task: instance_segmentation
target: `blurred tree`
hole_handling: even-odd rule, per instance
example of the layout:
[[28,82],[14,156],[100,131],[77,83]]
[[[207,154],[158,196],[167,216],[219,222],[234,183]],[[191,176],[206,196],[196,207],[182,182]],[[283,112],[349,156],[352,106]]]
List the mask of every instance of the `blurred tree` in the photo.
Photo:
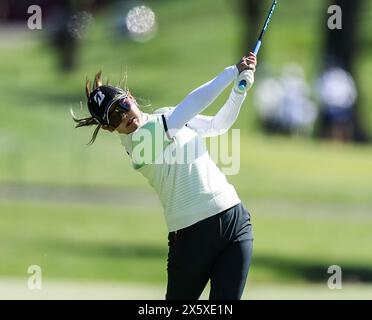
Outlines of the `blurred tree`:
[[[335,5],[340,7],[342,11],[342,29],[331,29],[327,24],[330,14],[326,14],[326,21],[322,23],[323,29],[325,26],[324,34],[324,42],[323,55],[324,63],[323,67],[324,71],[334,68],[341,68],[351,75],[357,88],[355,73],[355,59],[359,49],[358,36],[359,32],[360,14],[363,7],[364,0],[329,0],[328,6]],[[332,117],[326,105],[321,108],[319,119],[319,136],[323,137],[349,141],[366,142],[368,137],[362,125],[361,121],[360,106],[358,96],[350,107],[348,116],[337,117],[342,120],[338,121],[336,116]]]
[[77,64],[77,55],[79,42],[77,38],[73,35],[69,28],[69,23],[73,14],[77,12],[78,8],[76,1],[70,0],[63,0],[58,3],[53,9],[52,16],[51,20],[53,24],[51,35],[52,35],[52,44],[55,49],[57,54],[59,57],[59,66],[62,71],[72,71],[76,68]]
[[259,32],[263,22],[264,1],[260,0],[240,0],[240,9],[239,11],[242,16],[243,20],[243,37],[244,41],[241,49],[242,51],[242,55],[247,55],[251,51],[252,51],[258,36],[259,36]]

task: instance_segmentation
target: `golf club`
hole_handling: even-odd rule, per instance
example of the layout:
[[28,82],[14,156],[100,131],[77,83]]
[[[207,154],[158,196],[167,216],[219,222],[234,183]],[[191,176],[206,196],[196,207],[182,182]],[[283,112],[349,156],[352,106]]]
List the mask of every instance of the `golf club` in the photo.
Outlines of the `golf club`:
[[[268,15],[266,19],[263,27],[260,34],[255,46],[253,53],[257,56],[261,46],[263,37],[265,33],[272,16],[273,13],[278,2],[277,0],[274,0],[272,4]],[[239,83],[239,87],[242,91],[243,90],[246,88],[246,82],[245,80],[241,80]]]

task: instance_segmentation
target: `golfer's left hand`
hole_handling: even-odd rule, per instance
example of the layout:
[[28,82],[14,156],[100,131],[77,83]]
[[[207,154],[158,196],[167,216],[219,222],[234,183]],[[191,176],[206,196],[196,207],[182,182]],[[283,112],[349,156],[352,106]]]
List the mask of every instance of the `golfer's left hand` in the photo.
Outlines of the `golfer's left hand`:
[[[256,60],[256,56],[252,53],[251,52],[248,56],[244,56],[242,59],[236,66],[239,72],[239,74],[236,80],[235,81],[234,87],[234,91],[239,94],[245,94],[252,86],[254,82],[254,75],[256,67],[257,62]],[[244,86],[239,85],[241,82],[245,84]]]
[[250,52],[248,56],[244,56],[239,63],[236,64],[236,66],[239,72],[239,74],[245,70],[251,70],[254,72],[255,72],[257,63],[256,55],[254,53]]

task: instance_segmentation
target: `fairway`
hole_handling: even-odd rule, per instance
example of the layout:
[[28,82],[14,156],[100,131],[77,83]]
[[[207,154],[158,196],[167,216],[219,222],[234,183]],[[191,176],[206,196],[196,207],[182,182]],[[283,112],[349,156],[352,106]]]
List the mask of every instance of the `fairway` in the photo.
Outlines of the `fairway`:
[[[5,45],[0,49],[1,89],[0,112],[0,299],[164,299],[167,281],[168,233],[160,203],[154,191],[141,174],[135,171],[117,133],[112,134],[102,130],[93,146],[87,147],[93,127],[75,129],[70,113],[71,107],[79,118],[88,114],[84,89],[86,77],[92,80],[95,73],[102,69],[104,79],[116,85],[123,76],[127,76],[127,85],[138,101],[143,112],[150,113],[161,107],[176,106],[190,92],[239,60],[242,54],[244,25],[239,6],[224,0],[174,0],[148,2],[156,14],[158,34],[149,42],[133,42],[113,28],[114,7],[94,12],[94,21],[79,45],[77,69],[64,73],[57,69],[57,55],[51,46],[46,33],[14,30],[0,32],[0,42]],[[228,147],[229,156],[237,149],[238,174],[227,177],[252,217],[254,246],[248,281],[242,299],[372,299],[372,144],[357,144],[325,141],[303,136],[265,135],[262,131],[255,102],[255,87],[251,88],[232,128],[239,129],[239,145]],[[270,76],[278,76],[289,63],[302,66],[312,102],[319,104],[315,85],[323,64],[319,23],[325,15],[324,0],[305,1],[287,0],[285,5],[278,5],[258,58],[256,84]],[[359,35],[361,43],[355,65],[359,94],[362,124],[372,135],[372,67],[370,37],[372,26],[372,2],[368,2],[364,11]],[[39,265],[42,270],[43,290],[27,290],[28,266]],[[334,264],[342,268],[342,290],[330,290],[327,285],[329,277],[328,268]],[[202,114],[213,115],[219,110],[229,95],[229,90],[224,91]],[[221,169],[230,166],[219,159],[213,158]],[[201,296],[208,299],[208,287]],[[230,130],[225,137],[232,141]]]
[[[56,299],[77,300],[85,299],[94,300],[98,299],[109,300],[163,300],[165,295],[165,287],[156,285],[145,285],[141,283],[129,284],[102,282],[95,282],[59,281],[51,280],[44,284],[42,290],[28,290],[25,281],[18,279],[13,278],[0,280],[0,299],[29,299],[34,300],[43,299],[52,300]],[[371,300],[372,285],[346,285],[340,290],[331,290],[327,287],[323,285],[312,284],[290,285],[262,285],[248,284],[242,298],[249,300],[279,300],[344,300],[346,299]],[[208,299],[209,286],[207,286],[200,298],[202,301]]]
[[[78,205],[25,203],[21,204],[1,203],[0,243],[1,277],[27,278],[26,269],[31,265],[38,265],[42,267],[44,279],[71,279],[89,281],[98,280],[150,284],[166,284],[167,234],[160,207],[156,211],[152,208],[98,205],[92,206],[85,204]],[[342,265],[344,283],[359,283],[371,281],[372,273],[372,263],[369,249],[372,245],[372,236],[370,232],[372,225],[369,206],[320,204],[273,201],[252,200],[245,202],[250,203],[255,240],[254,255],[250,273],[250,280],[254,283],[291,283],[318,282],[326,285],[328,277],[327,270],[330,265]]]

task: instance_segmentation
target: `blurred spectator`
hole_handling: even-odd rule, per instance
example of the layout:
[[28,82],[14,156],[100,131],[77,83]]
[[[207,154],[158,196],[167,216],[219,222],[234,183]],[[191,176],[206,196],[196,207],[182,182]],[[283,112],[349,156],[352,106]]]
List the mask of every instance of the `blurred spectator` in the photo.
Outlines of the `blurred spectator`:
[[291,134],[308,135],[311,133],[317,114],[317,110],[314,103],[310,100],[310,87],[305,80],[303,70],[300,65],[291,64],[284,67],[282,74],[279,78],[269,77],[257,83],[254,98],[264,130],[268,133],[278,133]]
[[[329,29],[327,23],[329,15],[324,16],[327,20],[322,22],[324,38],[324,51],[323,56],[324,62],[321,74],[320,82],[327,85],[328,90],[322,90],[321,99],[324,104],[320,110],[318,134],[321,137],[346,141],[367,142],[369,138],[362,123],[360,111],[360,106],[357,91],[358,86],[355,82],[355,66],[356,58],[360,48],[360,44],[358,40],[360,21],[360,14],[363,10],[364,0],[329,0],[328,5],[336,5],[340,7],[342,11],[342,29]],[[329,90],[336,90],[330,93]],[[347,92],[342,92],[345,88]]]
[[324,71],[318,82],[318,92],[323,110],[322,111],[325,128],[324,136],[333,139],[341,141],[352,140],[353,119],[352,114],[352,109],[357,97],[357,93],[354,81],[350,73],[339,67],[332,67]]
[[0,21],[4,23],[22,26],[27,30],[27,21],[29,17],[28,8],[32,5],[39,5],[42,11],[42,29],[48,37],[49,43],[54,47],[59,58],[59,65],[61,70],[66,71],[72,71],[77,65],[77,58],[79,42],[86,34],[89,27],[93,20],[93,16],[84,10],[95,10],[114,1],[92,0],[83,0],[79,1],[73,0],[56,0],[52,1],[46,0],[21,0],[17,1],[3,0],[0,3]]
[[65,0],[55,5],[52,9],[47,22],[47,31],[51,39],[51,43],[59,57],[59,65],[61,70],[66,71],[71,71],[76,68],[77,62],[78,38],[74,36],[69,27],[72,16],[76,13],[77,9],[75,3],[72,1]]

